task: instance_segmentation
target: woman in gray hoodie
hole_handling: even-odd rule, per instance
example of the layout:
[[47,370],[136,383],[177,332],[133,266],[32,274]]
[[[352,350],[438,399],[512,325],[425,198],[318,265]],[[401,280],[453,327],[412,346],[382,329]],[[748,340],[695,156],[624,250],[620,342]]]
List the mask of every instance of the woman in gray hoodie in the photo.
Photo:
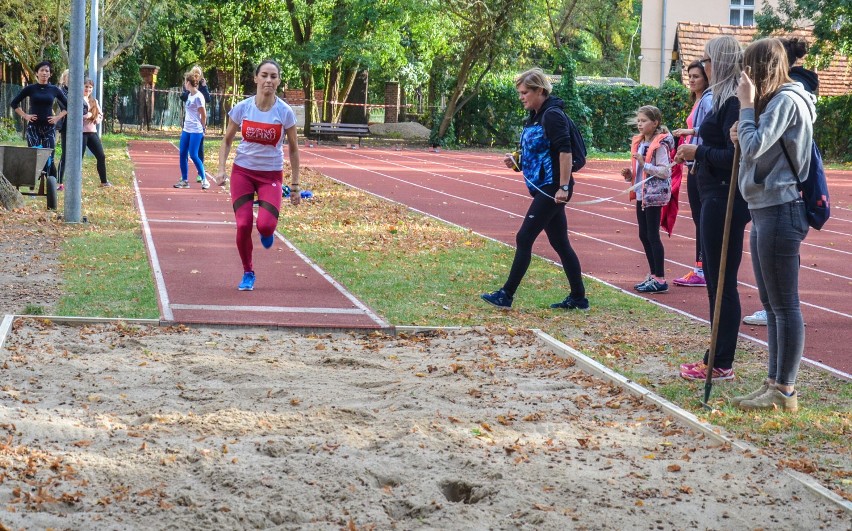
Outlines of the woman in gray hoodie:
[[[795,383],[804,348],[804,328],[798,291],[799,250],[808,230],[804,203],[797,188],[797,180],[804,181],[808,176],[814,122],[816,115],[812,97],[788,76],[789,66],[785,48],[779,39],[767,38],[753,42],[744,52],[744,69],[737,92],[740,103],[740,119],[731,132],[732,139],[740,143],[742,156],[739,173],[739,188],[748,205],[752,219],[750,247],[754,272],[761,302],[767,313],[769,359],[767,380],[757,391],[733,400],[741,409],[780,409],[793,412],[798,409]],[[789,154],[792,164],[786,158],[783,147]]]

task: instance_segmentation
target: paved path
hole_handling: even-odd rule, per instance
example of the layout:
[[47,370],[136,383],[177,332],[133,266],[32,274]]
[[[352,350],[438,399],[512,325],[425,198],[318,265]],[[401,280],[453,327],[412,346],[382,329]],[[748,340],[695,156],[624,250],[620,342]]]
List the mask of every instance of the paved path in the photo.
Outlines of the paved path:
[[253,292],[241,292],[236,288],[243,274],[235,243],[235,223],[229,195],[225,190],[215,186],[205,192],[193,181],[190,189],[176,189],[171,186],[179,180],[178,151],[170,142],[132,141],[127,148],[135,167],[137,200],[142,218],[144,235],[156,281],[161,317],[166,322],[216,324],[243,324],[316,328],[388,328],[387,324],[276,232],[276,244],[269,250],[263,249],[255,232],[254,262],[258,280]]
[[[529,197],[519,175],[505,168],[499,154],[470,151],[445,151],[437,154],[424,150],[401,150],[374,148],[354,149],[325,145],[321,147],[304,148],[300,156],[303,164],[337,180],[397,202],[511,245],[529,203]],[[822,231],[811,231],[802,248],[801,296],[807,328],[806,353],[807,362],[824,368],[841,377],[852,378],[852,256],[852,172],[831,172],[829,176],[833,202],[833,217]],[[576,192],[568,211],[570,237],[580,257],[584,273],[634,294],[631,286],[646,274],[647,266],[637,233],[634,208],[620,192],[625,186],[618,172],[625,163],[612,161],[591,161],[577,176]],[[684,274],[694,261],[694,230],[684,189],[679,218],[672,238],[664,237],[667,262],[667,277],[672,280]],[[654,301],[706,323],[710,310],[705,289],[671,286],[670,293],[654,296]],[[746,241],[746,253],[739,273],[740,291],[744,315],[760,308]],[[742,325],[742,336],[765,344],[767,328]],[[542,236],[533,251],[551,260],[559,260]],[[617,196],[598,204],[582,205],[578,202]],[[518,294],[523,297],[523,283]],[[486,291],[496,286],[482,286]]]

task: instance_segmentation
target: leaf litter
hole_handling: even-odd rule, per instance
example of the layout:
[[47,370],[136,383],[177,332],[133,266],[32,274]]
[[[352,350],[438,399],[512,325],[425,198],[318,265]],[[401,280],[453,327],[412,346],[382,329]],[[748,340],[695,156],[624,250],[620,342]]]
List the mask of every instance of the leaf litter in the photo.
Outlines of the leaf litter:
[[[40,319],[17,320],[3,357],[0,438],[0,520],[13,528],[105,528],[172,529],[298,527],[321,529],[419,528],[569,529],[754,527],[758,523],[789,528],[843,529],[848,515],[791,480],[767,455],[744,454],[699,436],[622,389],[577,370],[572,361],[556,356],[531,332],[498,327],[399,335],[340,333],[302,335],[280,330],[140,327],[117,324],[67,326]],[[806,462],[786,465],[806,470]]]

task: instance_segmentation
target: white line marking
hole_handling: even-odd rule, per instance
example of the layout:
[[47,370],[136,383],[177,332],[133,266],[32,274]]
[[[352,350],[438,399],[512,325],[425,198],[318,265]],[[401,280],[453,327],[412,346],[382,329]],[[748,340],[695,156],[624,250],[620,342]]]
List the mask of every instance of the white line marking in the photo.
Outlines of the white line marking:
[[210,221],[188,220],[160,219],[149,219],[148,222],[151,223],[172,223],[184,225],[185,224],[215,225],[235,225],[235,222],[231,221]]
[[[139,211],[145,237],[145,241],[151,259],[153,271],[163,313],[162,318],[167,321],[173,321],[174,317],[170,307],[170,302],[157,252],[153,242],[153,238],[138,183],[134,169],[132,172],[134,187],[138,204]],[[130,157],[129,148],[127,149],[129,159]]]
[[299,313],[322,314],[339,314],[366,315],[365,311],[361,309],[329,308],[313,307],[315,308],[265,306],[215,305],[171,304],[172,310],[189,310],[219,312],[223,311],[232,312],[278,313]]
[[[421,210],[396,200],[350,184],[341,180],[325,175],[328,179],[343,185],[363,192],[374,197],[400,205],[412,211],[437,220],[462,230],[471,232],[483,238],[514,249],[512,245],[440,217],[431,213]],[[649,302],[660,307],[708,325],[710,321],[675,307],[669,306],[651,298],[646,298],[621,288],[587,273],[583,273],[584,276],[626,294]],[[801,361],[823,369],[835,375],[848,380],[852,380],[852,374],[825,365],[817,361],[804,357]],[[381,173],[374,170],[370,170],[328,157],[314,153],[316,155],[331,160],[336,163],[344,164],[357,169],[373,173],[422,188],[426,187],[407,182]],[[741,332],[739,336],[767,347],[767,342]],[[488,205],[481,205],[509,214],[510,216],[522,218],[523,216]],[[822,308],[818,306],[808,305],[819,309],[845,316],[847,315],[827,308]],[[553,260],[536,255],[553,264],[559,264]],[[476,204],[481,204],[470,200],[463,200]]]
[[[415,183],[380,172],[339,160],[320,154],[314,153],[315,156],[321,157],[339,164],[343,164],[362,171],[366,171],[396,181],[432,192],[436,192],[433,188]],[[472,200],[465,197],[455,195],[439,191],[442,195],[508,214],[510,216],[523,219],[524,215],[499,208],[492,205]],[[581,232],[574,231],[569,229],[569,233],[639,254],[643,254],[643,251],[591,236]],[[833,314],[852,319],[852,315],[841,312],[825,307],[802,301],[802,305],[825,311]],[[666,262],[688,269],[692,266],[666,258]],[[630,224],[629,222],[608,216],[591,212],[587,212],[604,218]],[[757,291],[757,287],[739,280],[737,284]],[[448,223],[452,223],[433,215],[423,212],[427,215]],[[367,191],[360,188],[352,186],[342,181],[338,181],[345,185],[364,191]],[[372,194],[383,199],[396,202],[389,198],[376,194]],[[521,195],[511,192],[504,192],[510,195]],[[408,208],[412,208],[402,203],[398,203]],[[586,210],[576,209],[586,213]],[[495,188],[493,190],[504,191]],[[462,227],[467,231],[467,227]],[[744,254],[748,253],[744,249]]]
[[[367,315],[373,322],[383,328],[389,328],[389,325],[353,295],[315,263],[284,237],[281,233],[276,230],[274,235],[280,240],[307,264],[323,277],[343,295],[355,306],[360,309],[362,313]],[[170,144],[173,148],[178,149],[174,144]],[[258,213],[254,213],[255,219]]]
[[3,348],[6,339],[11,329],[15,316],[13,315],[5,315],[0,326],[0,348]]

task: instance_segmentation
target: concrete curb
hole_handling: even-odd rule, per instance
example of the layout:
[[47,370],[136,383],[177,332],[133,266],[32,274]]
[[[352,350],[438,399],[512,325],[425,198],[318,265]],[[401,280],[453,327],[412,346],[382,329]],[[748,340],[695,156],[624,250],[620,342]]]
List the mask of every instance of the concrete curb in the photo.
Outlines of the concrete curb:
[[[556,354],[569,357],[575,360],[578,366],[584,371],[621,386],[630,392],[642,397],[648,402],[656,405],[665,412],[696,431],[720,443],[729,444],[743,452],[747,451],[754,452],[759,451],[754,447],[742,442],[733,440],[721,433],[720,429],[701,420],[696,416],[638,384],[612,370],[577,350],[557,340],[548,334],[538,329],[532,329],[534,333],[552,348]],[[852,502],[846,500],[830,490],[811,477],[796,471],[785,469],[784,472],[816,495],[820,496],[852,514]]]

